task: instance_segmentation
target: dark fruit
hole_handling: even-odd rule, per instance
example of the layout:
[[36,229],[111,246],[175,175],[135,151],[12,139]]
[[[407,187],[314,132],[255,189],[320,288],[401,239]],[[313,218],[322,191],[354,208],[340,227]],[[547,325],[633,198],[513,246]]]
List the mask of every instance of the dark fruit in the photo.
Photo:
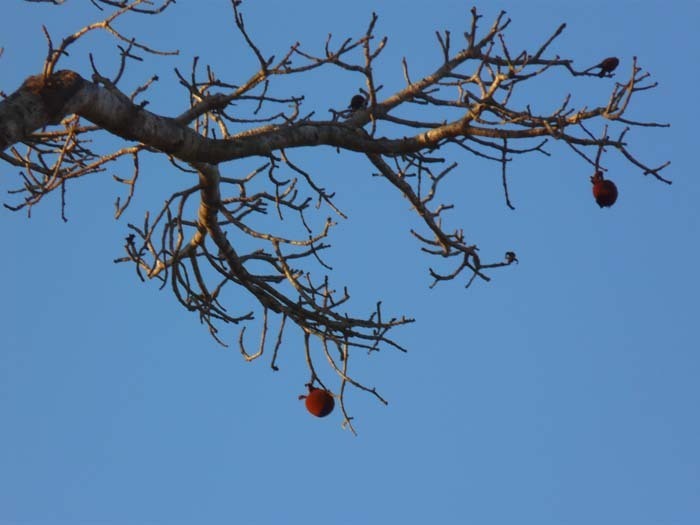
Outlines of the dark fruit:
[[602,77],[606,74],[610,73],[616,69],[619,64],[619,59],[616,57],[608,57],[602,61],[599,65],[600,69],[599,76]]
[[610,207],[616,202],[618,195],[618,191],[616,185],[610,180],[604,179],[602,172],[598,171],[590,178],[593,185],[592,191],[596,201],[600,207]]
[[333,411],[335,403],[332,394],[326,390],[311,388],[309,394],[305,398],[305,404],[308,411],[315,416],[320,417],[324,417],[328,415]]
[[366,100],[364,96],[360,95],[354,95],[351,100],[349,107],[350,109],[354,110],[358,110],[365,107],[366,103]]

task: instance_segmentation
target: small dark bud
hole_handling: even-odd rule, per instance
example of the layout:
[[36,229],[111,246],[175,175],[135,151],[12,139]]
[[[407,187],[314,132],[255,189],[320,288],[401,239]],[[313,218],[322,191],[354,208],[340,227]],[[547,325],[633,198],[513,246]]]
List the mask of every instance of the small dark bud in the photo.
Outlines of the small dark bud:
[[360,95],[354,95],[351,100],[349,107],[351,109],[354,111],[364,108],[366,105],[366,100],[364,96]]
[[608,57],[601,62],[598,66],[600,69],[599,76],[602,77],[605,75],[610,73],[616,69],[619,64],[619,59],[616,57]]

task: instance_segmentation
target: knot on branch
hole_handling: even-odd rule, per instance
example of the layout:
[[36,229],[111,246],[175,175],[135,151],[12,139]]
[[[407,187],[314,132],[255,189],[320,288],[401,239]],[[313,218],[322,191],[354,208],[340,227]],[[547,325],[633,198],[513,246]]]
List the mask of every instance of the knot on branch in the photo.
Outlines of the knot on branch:
[[30,76],[25,80],[20,89],[38,95],[41,99],[52,124],[60,122],[64,115],[63,109],[68,101],[75,95],[84,84],[84,80],[78,73],[68,70],[60,70],[46,77],[43,75]]

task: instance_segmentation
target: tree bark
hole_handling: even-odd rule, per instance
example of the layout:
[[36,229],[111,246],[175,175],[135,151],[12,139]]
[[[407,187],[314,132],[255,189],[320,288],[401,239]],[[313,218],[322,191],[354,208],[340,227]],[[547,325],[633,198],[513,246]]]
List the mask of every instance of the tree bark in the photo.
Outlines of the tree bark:
[[[496,130],[474,127],[464,118],[415,135],[399,139],[373,138],[361,127],[369,121],[369,110],[358,111],[346,121],[303,122],[262,129],[226,139],[214,139],[201,136],[180,119],[157,115],[134,103],[115,87],[87,81],[75,72],[65,70],[54,73],[46,82],[41,76],[31,77],[12,95],[0,103],[0,151],[29,137],[31,133],[50,124],[55,124],[70,114],[76,114],[111,133],[124,139],[139,142],[187,162],[203,162],[216,163],[254,156],[266,156],[278,149],[326,145],[369,154],[400,155],[438,147],[441,140],[465,135],[502,137],[505,133],[510,138],[522,138],[546,135],[547,131],[543,129],[511,130]],[[372,108],[376,116],[388,110],[381,103]]]

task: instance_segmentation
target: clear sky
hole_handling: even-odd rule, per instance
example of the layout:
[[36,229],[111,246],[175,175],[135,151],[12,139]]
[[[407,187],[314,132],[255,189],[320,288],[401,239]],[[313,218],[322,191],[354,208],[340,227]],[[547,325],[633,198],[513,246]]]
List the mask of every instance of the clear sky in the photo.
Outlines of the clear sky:
[[[244,363],[235,345],[225,350],[212,341],[204,327],[154,283],[141,283],[130,266],[112,264],[122,254],[126,223],[159,206],[170,190],[193,183],[162,164],[148,164],[129,215],[115,222],[112,202],[125,191],[105,172],[68,188],[68,223],[62,223],[57,195],[33,209],[32,218],[0,208],[3,255],[0,260],[0,524],[284,523],[375,524],[467,523],[483,525],[700,524],[699,324],[700,192],[697,164],[698,81],[698,1],[511,1],[481,3],[484,28],[503,7],[513,20],[506,37],[514,50],[535,48],[563,21],[569,26],[553,49],[584,67],[613,54],[627,75],[633,55],[660,86],[636,97],[633,117],[672,123],[671,129],[633,129],[627,137],[633,151],[652,165],[671,159],[672,187],[645,176],[612,151],[604,160],[621,192],[617,205],[601,211],[590,196],[589,167],[563,146],[550,145],[551,155],[520,159],[511,165],[510,190],[516,211],[505,207],[498,166],[459,155],[460,171],[446,189],[456,208],[445,219],[464,230],[488,260],[514,249],[522,261],[465,290],[459,281],[429,289],[428,260],[407,230],[420,225],[403,200],[360,159],[310,151],[296,154],[338,198],[350,218],[337,228],[330,257],[336,282],[349,284],[359,311],[382,298],[385,310],[417,317],[398,337],[411,348],[409,354],[387,351],[356,360],[356,373],[390,400],[386,407],[358,391],[347,395],[359,436],[343,431],[339,412],[320,420],[308,415],[298,398],[306,381],[300,337],[292,336],[283,347],[277,373],[266,362]],[[417,75],[429,71],[440,60],[434,30],[450,29],[457,40],[466,27],[470,4],[456,0],[413,2],[246,0],[242,7],[251,32],[266,54],[281,54],[298,39],[310,50],[321,50],[328,31],[339,39],[363,33],[373,8],[379,13],[378,33],[390,36],[379,74],[387,90],[402,84],[400,57],[407,56]],[[181,56],[133,65],[124,87],[132,89],[157,72],[162,77],[149,109],[171,116],[185,109],[186,95],[174,78],[173,66],[185,71],[196,54],[232,82],[248,78],[254,64],[234,29],[229,1],[180,1],[162,17],[125,19],[117,27],[155,47],[181,50]],[[61,7],[13,2],[0,15],[0,90],[11,94],[28,75],[40,73],[46,51],[42,23],[57,39],[102,16],[88,1],[72,0]],[[290,85],[324,119],[328,108],[345,105],[362,80],[330,71]],[[603,96],[613,80],[546,85],[532,95],[533,106],[552,110],[571,91],[576,101]],[[86,46],[77,46],[63,65],[89,77],[88,51],[107,69],[114,64],[114,41],[98,35]],[[16,172],[4,165],[0,177],[2,195],[20,184]],[[231,328],[224,336],[234,344],[239,332]],[[241,292],[241,311],[251,301]]]

